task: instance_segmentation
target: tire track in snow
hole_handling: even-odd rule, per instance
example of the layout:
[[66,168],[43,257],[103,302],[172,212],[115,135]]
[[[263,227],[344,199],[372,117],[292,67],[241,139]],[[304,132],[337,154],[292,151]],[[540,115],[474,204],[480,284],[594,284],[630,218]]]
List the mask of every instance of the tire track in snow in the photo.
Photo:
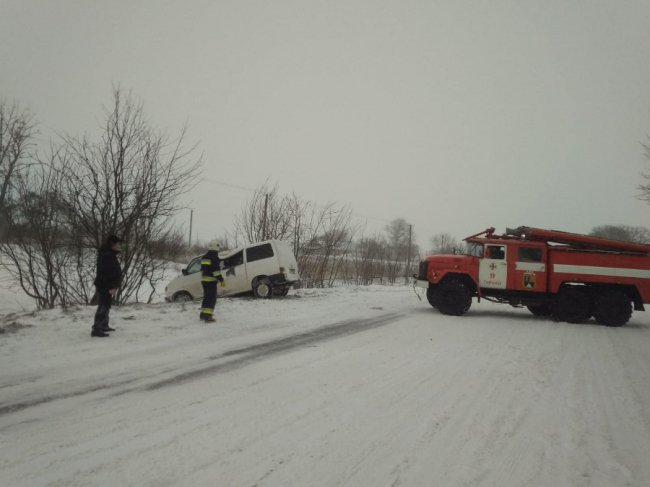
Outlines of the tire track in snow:
[[[345,321],[323,326],[306,332],[225,352],[215,356],[207,357],[211,362],[220,361],[219,363],[201,367],[143,386],[130,387],[115,392],[111,396],[118,396],[137,391],[149,391],[183,383],[217,373],[222,373],[237,369],[260,360],[319,342],[333,339],[365,331],[389,324],[404,315],[399,313],[391,313],[377,317]],[[122,387],[143,380],[142,376],[115,382],[35,398],[21,402],[5,404],[0,404],[0,416],[58,400],[71,398]]]
[[359,320],[349,320],[332,325],[328,325],[303,333],[267,342],[225,352],[208,359],[215,360],[236,356],[241,357],[180,374],[170,378],[157,382],[145,387],[145,390],[154,390],[173,385],[179,384],[213,374],[227,372],[260,360],[319,342],[357,333],[386,325],[403,316],[402,314],[394,313],[378,317]]

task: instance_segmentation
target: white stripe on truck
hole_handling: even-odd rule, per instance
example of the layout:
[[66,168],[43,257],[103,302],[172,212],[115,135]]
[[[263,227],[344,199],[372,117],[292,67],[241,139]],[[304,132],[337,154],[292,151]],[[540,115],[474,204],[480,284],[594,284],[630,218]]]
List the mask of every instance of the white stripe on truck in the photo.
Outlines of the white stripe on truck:
[[545,272],[545,264],[519,261],[516,261],[516,270],[522,271]]
[[593,275],[619,277],[642,278],[650,279],[650,270],[625,268],[602,267],[592,266],[571,265],[561,264],[554,264],[554,272],[559,273]]

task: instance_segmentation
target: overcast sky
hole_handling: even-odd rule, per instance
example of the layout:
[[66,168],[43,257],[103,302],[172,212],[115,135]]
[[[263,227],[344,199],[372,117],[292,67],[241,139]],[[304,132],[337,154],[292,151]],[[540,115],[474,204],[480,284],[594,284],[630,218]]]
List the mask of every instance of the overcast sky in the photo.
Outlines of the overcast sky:
[[490,1],[436,0],[203,0],[138,1],[134,0],[0,0],[0,96],[25,105],[37,116],[44,141],[58,132],[78,134],[96,129],[115,83],[139,97],[152,124],[175,135],[185,123],[189,124],[188,141],[199,143],[204,156],[204,178],[231,186],[202,181],[186,200],[194,208],[195,230],[203,241],[226,233],[251,192],[241,189],[277,182],[282,193],[294,193],[321,204],[333,201],[350,205],[359,218],[368,218],[368,232],[379,230],[391,219],[402,217],[412,224],[423,248],[434,233],[447,232],[460,238],[487,228],[526,225],[584,233],[601,224],[650,225],[650,206],[636,199],[641,172],[650,167],[641,147],[650,133],[650,0],[494,0]]

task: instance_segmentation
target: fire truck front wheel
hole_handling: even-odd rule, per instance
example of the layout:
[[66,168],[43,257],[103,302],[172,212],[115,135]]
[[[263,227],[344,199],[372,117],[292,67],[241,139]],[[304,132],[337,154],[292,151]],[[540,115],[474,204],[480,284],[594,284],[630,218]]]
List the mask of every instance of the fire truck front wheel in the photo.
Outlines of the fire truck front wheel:
[[442,313],[447,315],[460,316],[466,313],[469,309],[471,305],[472,293],[468,286],[461,280],[457,279],[453,279],[440,284],[437,295],[435,300],[437,309]]
[[594,312],[594,317],[598,323],[608,326],[621,326],[628,322],[632,314],[632,306],[630,297],[624,292],[617,290],[606,290],[601,292],[596,296]]
[[429,304],[436,309],[438,309],[439,303],[439,291],[437,286],[435,287],[432,286],[427,289],[427,294],[426,294]]

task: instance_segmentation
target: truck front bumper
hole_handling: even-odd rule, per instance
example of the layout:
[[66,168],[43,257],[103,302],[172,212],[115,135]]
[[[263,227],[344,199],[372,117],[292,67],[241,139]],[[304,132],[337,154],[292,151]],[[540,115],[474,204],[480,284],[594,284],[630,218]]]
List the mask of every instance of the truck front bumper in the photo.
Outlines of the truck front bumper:
[[416,279],[414,285],[415,287],[419,287],[424,289],[428,289],[430,284],[429,281],[420,279]]

